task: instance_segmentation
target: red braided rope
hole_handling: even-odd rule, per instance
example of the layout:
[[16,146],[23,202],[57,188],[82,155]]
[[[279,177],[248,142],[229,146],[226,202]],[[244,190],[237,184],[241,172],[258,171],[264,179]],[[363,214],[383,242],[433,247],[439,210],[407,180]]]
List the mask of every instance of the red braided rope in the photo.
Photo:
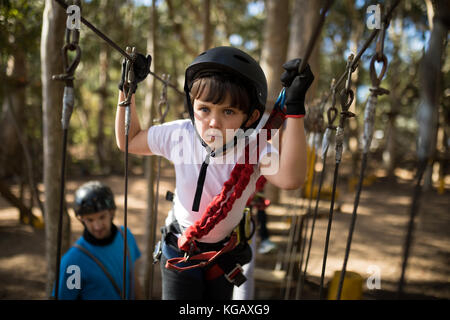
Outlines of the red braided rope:
[[[191,246],[195,246],[194,240],[199,239],[207,234],[213,229],[216,224],[225,219],[228,213],[232,208],[236,200],[240,198],[243,192],[247,186],[254,171],[254,165],[245,163],[243,164],[236,164],[231,173],[230,179],[225,182],[220,193],[216,195],[203,214],[201,218],[192,225],[186,229],[182,236],[178,240],[178,245],[181,250],[186,251],[190,250]],[[279,128],[285,119],[286,114],[277,108],[274,108],[263,129],[268,130],[267,139],[271,139],[271,129]],[[245,152],[245,159],[248,160],[249,150],[247,145]],[[233,186],[236,186],[226,202],[225,201]]]

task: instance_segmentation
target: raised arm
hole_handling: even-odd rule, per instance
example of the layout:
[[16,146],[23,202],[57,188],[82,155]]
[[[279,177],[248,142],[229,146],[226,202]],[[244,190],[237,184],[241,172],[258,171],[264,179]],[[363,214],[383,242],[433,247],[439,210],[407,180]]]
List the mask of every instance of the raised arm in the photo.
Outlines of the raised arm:
[[[303,118],[288,118],[286,121],[286,128],[282,131],[278,161],[278,170],[273,174],[266,174],[265,176],[268,181],[279,188],[290,190],[297,189],[303,185],[306,175],[307,162],[306,155],[306,142]],[[268,167],[273,167],[274,155],[272,154],[266,154],[261,161],[261,168]]]
[[[128,152],[133,154],[144,155],[151,155],[152,153],[148,146],[147,139],[148,129],[142,130],[140,125],[138,116],[136,110],[134,91],[133,93],[130,106],[129,106],[131,115],[129,132],[128,137]],[[115,132],[117,145],[121,151],[125,151],[126,147],[125,128],[125,115],[126,107],[119,106],[120,102],[125,101],[125,96],[123,89],[126,75],[125,74],[125,60],[122,64],[122,71],[121,80],[119,84],[119,96],[117,106],[115,122]],[[136,88],[138,83],[144,80],[148,74],[150,70],[151,59],[150,54],[146,57],[138,53],[133,66],[136,82]]]
[[[131,113],[130,126],[128,138],[128,152],[133,154],[142,155],[153,155],[148,145],[147,140],[148,129],[142,130],[140,124],[138,116],[136,111],[135,100],[135,95],[133,95],[131,101],[130,109]],[[116,142],[118,147],[121,151],[125,151],[125,107],[119,106],[119,103],[125,100],[124,92],[119,91],[119,96],[116,113],[115,124],[115,128]]]
[[[276,173],[265,175],[268,181],[278,187],[284,189],[296,189],[302,186],[305,180],[307,167],[306,142],[304,123],[305,108],[304,103],[306,93],[314,79],[314,77],[308,65],[301,74],[297,73],[301,60],[295,59],[287,62],[282,66],[286,71],[281,75],[281,80],[286,89],[286,125],[281,138],[279,161],[279,167]],[[261,160],[262,168],[265,163],[270,165],[271,157],[267,156]]]

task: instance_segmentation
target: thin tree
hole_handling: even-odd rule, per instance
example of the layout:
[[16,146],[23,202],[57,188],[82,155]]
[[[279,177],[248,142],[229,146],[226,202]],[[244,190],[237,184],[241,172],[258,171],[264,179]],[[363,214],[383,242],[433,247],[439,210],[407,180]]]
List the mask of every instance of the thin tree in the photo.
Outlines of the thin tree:
[[[156,240],[156,235],[157,213],[154,209],[155,197],[155,192],[154,188],[156,172],[155,174],[156,155],[144,158],[144,166],[145,178],[147,182],[147,198],[145,244],[144,261],[143,263],[144,295],[146,299],[153,299],[155,270],[152,256]],[[150,21],[149,32],[147,43],[147,52],[152,55],[152,68],[154,73],[158,74],[157,38],[158,22],[158,14],[156,6],[156,0],[153,0],[149,10]],[[155,117],[155,112],[156,82],[154,78],[149,76],[146,81],[146,90],[144,102],[144,116],[143,114],[144,126],[147,128],[152,125]]]
[[[281,89],[280,77],[283,71],[282,65],[286,62],[286,57],[289,35],[289,0],[268,0],[266,3],[266,20],[264,28],[264,37],[261,55],[261,59],[260,64],[266,75],[268,84],[268,93],[267,106],[272,106],[276,100]],[[279,202],[279,189],[268,183],[265,191],[268,197],[275,203]]]
[[[57,242],[57,231],[59,212],[59,192],[61,176],[60,172],[61,166],[62,137],[61,118],[61,109],[63,94],[63,86],[61,82],[52,80],[52,75],[61,73],[62,65],[62,58],[60,52],[62,46],[65,27],[65,19],[66,15],[63,9],[53,0],[46,0],[43,16],[43,21],[41,39],[41,77],[42,87],[44,164],[43,166],[45,194],[45,226],[46,238],[45,242],[47,266],[48,267],[46,292],[50,297],[55,279],[55,265]],[[62,253],[69,246],[70,232],[69,218],[64,220]]]

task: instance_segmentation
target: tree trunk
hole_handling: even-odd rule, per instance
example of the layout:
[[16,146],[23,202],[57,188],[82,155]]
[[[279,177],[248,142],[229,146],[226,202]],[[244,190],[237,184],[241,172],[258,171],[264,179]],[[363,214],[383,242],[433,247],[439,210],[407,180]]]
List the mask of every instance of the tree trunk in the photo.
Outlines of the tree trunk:
[[[427,168],[424,174],[423,190],[428,191],[432,189],[433,183],[433,169],[434,161],[429,161]],[[433,31],[433,20],[435,12],[431,0],[426,1],[427,10],[427,14],[429,23],[429,27],[431,32]],[[432,140],[436,143],[433,144],[431,152],[433,160],[435,160],[437,152],[437,147],[436,145],[438,140],[437,139],[439,124],[438,117],[435,122],[435,127],[433,127],[433,133],[434,139]],[[436,82],[439,84],[442,82],[440,72],[439,74],[439,81]],[[436,5],[440,5],[439,1]],[[436,98],[436,102],[440,101]]]
[[[386,168],[387,178],[391,180],[395,179],[395,171],[398,159],[397,150],[398,149],[397,142],[397,133],[396,120],[401,106],[400,102],[402,93],[398,91],[400,89],[399,85],[401,81],[401,75],[399,71],[401,61],[399,55],[401,44],[403,37],[403,19],[401,15],[397,15],[397,17],[391,24],[395,23],[395,29],[393,25],[388,30],[390,38],[393,44],[393,58],[389,67],[392,72],[390,72],[390,92],[389,96],[390,112],[388,113],[387,134],[387,142],[386,149],[383,154],[384,167]],[[395,33],[395,30],[400,30],[400,33]]]
[[105,138],[104,129],[105,113],[108,109],[108,105],[107,101],[108,97],[108,92],[107,88],[109,80],[108,72],[109,64],[108,62],[109,58],[109,54],[108,49],[106,44],[101,44],[101,50],[99,54],[99,99],[98,124],[96,142],[96,155],[97,153],[96,161],[98,161],[98,164],[102,173],[109,173],[111,169],[108,162],[108,154],[110,154],[107,149],[110,144],[105,142],[106,136]]
[[[280,77],[283,71],[282,65],[286,62],[286,57],[288,41],[289,11],[289,0],[266,0],[266,8],[267,16],[264,29],[264,39],[261,56],[261,66],[266,75],[268,83],[268,95],[267,108],[271,109],[282,87],[280,81]],[[274,203],[279,203],[279,189],[267,182],[265,189],[266,196]]]
[[[152,299],[154,291],[154,275],[155,271],[152,256],[156,240],[157,214],[154,210],[155,196],[154,192],[156,156],[144,157],[144,167],[145,177],[147,181],[147,199],[145,245],[143,269],[144,273],[143,277],[144,293],[145,299]],[[158,74],[157,62],[158,64],[157,44],[158,15],[155,0],[153,0],[149,12],[151,19],[150,27],[147,45],[147,52],[152,55],[152,67],[154,73]],[[146,89],[144,108],[144,128],[152,126],[155,115],[155,111],[156,81],[154,77],[148,76],[146,83],[147,91]]]
[[211,30],[210,13],[210,0],[203,0],[203,34],[204,32],[203,50],[205,51],[209,49],[211,45],[212,39],[213,30]]
[[[167,0],[166,3],[167,3],[169,19],[173,26],[174,30],[174,32],[178,38],[178,39],[183,47],[187,53],[193,56],[197,56],[198,52],[197,48],[196,47],[195,42],[190,42],[186,37],[183,30],[183,26],[178,20],[175,16],[176,8],[174,8],[172,0]],[[193,43],[194,47],[192,45]]]
[[7,184],[0,180],[0,195],[10,203],[10,204],[18,209],[20,213],[20,216],[28,217],[32,217],[34,215],[33,214],[30,208],[25,205],[21,199],[16,197],[9,189],[7,185]]
[[[43,132],[44,166],[45,205],[46,257],[48,271],[46,291],[49,297],[52,291],[55,279],[55,268],[57,241],[57,231],[59,216],[59,207],[61,172],[62,131],[61,122],[61,109],[63,93],[63,83],[51,80],[52,75],[62,73],[62,58],[60,52],[62,46],[65,27],[65,12],[54,0],[46,0],[43,16],[43,22],[41,38],[41,73],[43,108]],[[63,240],[62,253],[68,248],[70,237],[70,233],[65,231],[70,231],[67,214],[65,215],[63,233],[64,242]]]
[[0,137],[2,142],[0,155],[0,177],[10,177],[14,175],[23,175],[22,164],[23,155],[20,144],[17,143],[17,133],[10,119],[9,110],[15,115],[18,124],[23,125],[26,123],[25,116],[26,93],[25,92],[27,77],[26,58],[25,53],[21,50],[15,50],[14,54],[8,59],[6,75],[7,86],[9,89],[5,94],[2,111],[0,115],[0,129],[1,127]]

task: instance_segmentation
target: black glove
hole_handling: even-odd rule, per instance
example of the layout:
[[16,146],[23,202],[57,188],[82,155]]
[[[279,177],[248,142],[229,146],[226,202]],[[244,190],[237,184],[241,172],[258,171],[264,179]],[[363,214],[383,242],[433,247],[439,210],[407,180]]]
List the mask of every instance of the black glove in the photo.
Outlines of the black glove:
[[307,91],[314,79],[314,77],[308,64],[300,75],[298,72],[298,68],[301,63],[301,59],[294,59],[285,63],[283,66],[285,70],[281,76],[281,81],[284,87],[286,87],[286,117],[301,117],[305,115],[305,96]]
[[[131,86],[132,92],[134,94],[137,88],[137,84],[145,79],[149,73],[152,59],[150,55],[145,56],[139,53],[138,52],[135,61],[133,65],[133,69],[135,77],[135,86]],[[124,59],[122,63],[121,75],[121,79],[118,85],[119,90],[123,91],[123,87],[125,82],[126,64],[126,59]]]

